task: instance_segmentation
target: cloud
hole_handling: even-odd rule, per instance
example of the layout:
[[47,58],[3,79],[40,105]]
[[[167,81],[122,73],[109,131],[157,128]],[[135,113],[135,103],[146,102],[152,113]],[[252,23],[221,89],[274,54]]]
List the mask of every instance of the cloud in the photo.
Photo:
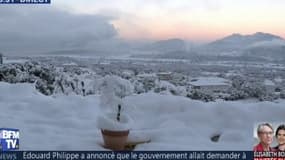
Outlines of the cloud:
[[195,10],[201,10],[211,11],[215,11],[220,9],[221,5],[219,0],[201,0],[197,1],[183,0],[176,1],[170,0],[141,0],[137,1],[141,9],[143,5],[145,8],[154,7],[158,10],[165,10],[169,12],[178,12],[183,11],[187,12]]
[[263,41],[255,43],[249,47],[251,48],[254,47],[252,48],[257,47],[272,47],[285,46],[285,40],[281,39],[272,39],[274,40],[264,41]]
[[109,23],[112,19],[108,17],[100,15],[92,15],[74,14],[54,8],[50,6],[15,6],[8,6],[0,6],[0,51],[8,53],[18,54],[42,52],[63,49],[75,49],[88,47],[97,42],[108,42],[108,40],[112,41],[116,40],[117,32],[113,25]]

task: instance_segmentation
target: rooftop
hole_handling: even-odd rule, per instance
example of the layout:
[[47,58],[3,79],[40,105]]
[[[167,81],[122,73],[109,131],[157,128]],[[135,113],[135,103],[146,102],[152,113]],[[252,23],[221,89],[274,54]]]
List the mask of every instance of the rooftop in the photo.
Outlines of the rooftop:
[[266,79],[265,81],[264,79],[264,84],[267,86],[275,86],[275,83],[273,81]]
[[191,80],[190,84],[194,86],[216,86],[225,85],[229,85],[229,81],[227,79],[216,77],[198,77],[196,78]]

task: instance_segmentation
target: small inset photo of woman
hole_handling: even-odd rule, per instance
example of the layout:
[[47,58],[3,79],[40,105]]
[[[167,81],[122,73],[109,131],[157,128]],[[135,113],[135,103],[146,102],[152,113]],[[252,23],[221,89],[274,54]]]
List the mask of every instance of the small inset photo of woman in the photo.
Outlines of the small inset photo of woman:
[[264,152],[269,151],[267,152],[272,152],[276,151],[283,152],[285,151],[285,123],[270,123],[264,122],[266,123],[259,123],[255,125],[254,129],[254,133],[255,143],[253,149],[253,151],[258,152]]

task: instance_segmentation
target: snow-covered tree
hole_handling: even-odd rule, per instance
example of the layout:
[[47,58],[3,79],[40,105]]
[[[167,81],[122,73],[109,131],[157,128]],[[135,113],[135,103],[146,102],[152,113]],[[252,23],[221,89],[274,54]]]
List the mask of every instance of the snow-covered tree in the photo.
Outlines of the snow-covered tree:
[[178,95],[179,93],[179,92],[176,87],[176,86],[171,83],[170,83],[167,81],[156,81],[155,85],[154,92],[159,93],[165,94],[169,94]]
[[144,89],[144,85],[140,82],[136,80],[136,81],[133,82],[134,88],[134,93],[139,94],[144,93],[147,91]]
[[231,87],[228,92],[229,94],[229,96],[227,96],[226,95],[225,100],[229,100],[233,101],[235,100],[244,99],[249,97],[249,95],[242,90],[234,88],[235,87]]
[[105,76],[102,82],[101,87],[100,106],[110,108],[111,110],[115,110],[118,109],[118,105],[123,105],[122,99],[127,96],[132,94],[133,92],[133,87],[131,83],[127,80],[121,78],[117,76]]
[[204,102],[214,101],[215,98],[211,95],[203,92],[200,90],[192,90],[190,94],[186,94],[188,95],[186,96],[192,99],[206,101]]

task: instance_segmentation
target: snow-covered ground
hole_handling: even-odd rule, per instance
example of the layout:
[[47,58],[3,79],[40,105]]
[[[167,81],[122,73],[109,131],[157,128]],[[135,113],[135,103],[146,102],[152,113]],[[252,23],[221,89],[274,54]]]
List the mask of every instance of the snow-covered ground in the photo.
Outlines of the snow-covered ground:
[[[134,122],[132,127],[131,134],[138,133],[150,138],[152,142],[137,146],[136,150],[244,150],[251,150],[254,142],[253,133],[253,129],[256,122],[284,122],[285,102],[283,99],[278,102],[243,102],[239,101],[233,102],[220,101],[207,103],[177,96],[167,95],[161,95],[153,93],[147,93],[145,94],[128,96],[124,100],[127,105],[125,112],[133,118]],[[33,84],[11,84],[0,82],[0,127],[15,128],[20,129],[20,150],[105,150],[100,144],[102,140],[100,131],[96,126],[97,117],[102,113],[102,107],[99,107],[99,97],[93,95],[84,97],[75,95],[63,96],[58,95],[55,97],[42,95],[34,88]],[[219,142],[211,142],[210,137],[216,134],[221,134]]]

